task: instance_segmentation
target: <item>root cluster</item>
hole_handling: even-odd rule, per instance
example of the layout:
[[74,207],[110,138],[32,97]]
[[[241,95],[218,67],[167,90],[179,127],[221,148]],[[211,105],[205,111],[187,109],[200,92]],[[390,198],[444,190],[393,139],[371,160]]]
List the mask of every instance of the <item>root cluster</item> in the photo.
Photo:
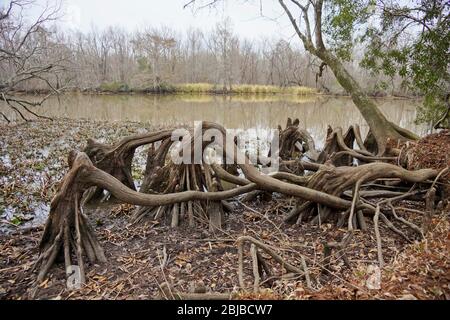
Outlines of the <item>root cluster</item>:
[[[391,154],[375,155],[370,150],[370,136],[363,141],[358,126],[351,126],[344,135],[341,128],[329,129],[324,149],[319,152],[307,130],[299,129],[299,121],[288,119],[285,129],[280,130],[280,171],[265,176],[235,145],[233,156],[225,146],[225,141],[201,145],[203,152],[214,145],[224,151],[223,157],[246,158],[245,164],[225,165],[225,161],[175,164],[169,156],[173,152],[181,152],[187,148],[194,148],[193,140],[180,144],[171,140],[172,129],[129,137],[111,146],[89,140],[83,152],[71,152],[69,156],[69,170],[51,204],[50,212],[40,244],[40,254],[35,266],[39,268],[37,284],[42,282],[59,257],[63,258],[68,274],[75,260],[80,269],[82,283],[84,279],[84,256],[92,262],[106,262],[105,255],[82,208],[84,203],[99,201],[103,196],[105,190],[118,201],[138,206],[132,215],[130,223],[136,224],[148,219],[164,221],[172,227],[208,227],[210,231],[219,233],[226,218],[225,212],[232,213],[234,209],[227,200],[240,196],[246,197],[241,201],[250,201],[259,195],[270,195],[275,193],[294,198],[294,205],[284,219],[286,223],[308,223],[319,224],[330,222],[341,228],[346,226],[350,233],[357,229],[368,231],[368,219],[373,220],[380,266],[383,262],[379,228],[381,222],[392,231],[406,237],[393,222],[402,224],[415,231],[418,237],[423,237],[430,216],[439,200],[440,171],[426,168],[414,171],[407,170],[398,165],[399,152],[390,149]],[[239,285],[244,288],[242,261],[244,242],[250,242],[254,279],[253,287],[257,292],[261,278],[271,274],[262,253],[269,256],[283,266],[287,271],[300,274],[309,288],[311,284],[306,263],[302,259],[302,266],[295,266],[286,261],[272,248],[257,239],[246,236],[237,240],[239,254]],[[398,216],[393,203],[398,200],[418,197],[427,201],[428,214],[424,215],[424,226],[416,225]],[[148,145],[147,163],[141,186],[137,192],[131,173],[131,165],[136,148]],[[203,130],[214,128],[224,133],[225,129],[218,124],[203,122]],[[333,248],[346,246],[348,241],[338,244],[331,244],[327,247],[330,255]],[[236,187],[226,189],[225,182]]]

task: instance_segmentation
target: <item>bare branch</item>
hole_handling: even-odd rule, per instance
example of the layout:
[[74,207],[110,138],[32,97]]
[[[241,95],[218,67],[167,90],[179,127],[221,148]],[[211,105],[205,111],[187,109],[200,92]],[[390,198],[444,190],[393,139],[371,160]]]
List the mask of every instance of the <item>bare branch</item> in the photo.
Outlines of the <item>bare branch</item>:
[[310,4],[310,2],[307,3],[306,6],[300,4],[300,2],[296,0],[290,0],[295,4],[302,10],[303,14],[303,18],[305,23],[306,31],[306,35],[309,41],[312,42],[311,29],[310,25],[308,12]]
[[299,27],[296,21],[291,12],[283,0],[279,0],[279,2],[282,7],[286,13],[289,19],[297,34],[300,38],[306,50],[312,53],[316,52],[316,49],[313,44],[302,32],[299,28]]

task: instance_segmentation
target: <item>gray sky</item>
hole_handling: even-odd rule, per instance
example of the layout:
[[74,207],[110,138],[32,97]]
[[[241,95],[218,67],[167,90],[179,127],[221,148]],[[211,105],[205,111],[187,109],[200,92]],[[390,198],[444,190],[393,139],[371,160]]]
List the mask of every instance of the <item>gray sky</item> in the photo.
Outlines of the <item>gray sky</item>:
[[[247,1],[241,0],[225,0],[214,9],[203,9],[195,12],[191,9],[183,9],[183,5],[189,0],[67,0],[63,0],[65,15],[63,24],[67,27],[84,31],[90,31],[92,24],[101,29],[112,25],[120,26],[130,31],[150,25],[155,26],[167,25],[178,31],[182,31],[191,26],[205,30],[209,30],[220,20],[228,16],[232,20],[234,32],[242,37],[257,39],[263,36],[268,37],[279,37],[290,38],[294,32],[286,17],[280,17],[283,11],[276,0],[262,0],[265,18],[260,16],[260,0],[254,0]],[[52,0],[37,0],[41,3]],[[275,22],[272,18],[279,18]]]

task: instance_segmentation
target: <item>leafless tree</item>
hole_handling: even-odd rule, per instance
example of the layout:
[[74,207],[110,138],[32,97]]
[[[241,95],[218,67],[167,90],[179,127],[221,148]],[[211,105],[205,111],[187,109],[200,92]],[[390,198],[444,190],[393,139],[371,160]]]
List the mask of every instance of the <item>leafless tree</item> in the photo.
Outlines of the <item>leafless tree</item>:
[[[13,0],[0,10],[0,99],[22,119],[28,121],[29,114],[40,117],[32,110],[34,106],[40,105],[51,95],[59,92],[62,87],[59,76],[65,69],[65,47],[57,42],[49,25],[59,18],[60,3],[47,4],[33,21],[27,21],[24,12],[36,4],[31,0]],[[17,91],[24,90],[31,85],[36,88],[46,91],[48,95],[37,101],[32,101],[18,96]],[[5,111],[0,113],[5,121],[11,122]]]
[[154,28],[148,28],[142,32],[137,33],[134,42],[133,42],[136,48],[146,60],[149,65],[148,66],[152,75],[153,87],[156,88],[164,80],[162,74],[163,70],[169,68],[170,70],[170,61],[174,54],[173,50],[176,46],[176,41],[172,31],[168,28],[164,27],[160,29]]
[[234,57],[238,46],[238,39],[233,34],[231,23],[231,20],[226,19],[216,24],[217,25],[208,40],[208,47],[214,55],[216,59],[216,75],[217,77],[215,83],[221,83],[223,87],[224,92],[230,91],[234,81],[233,66],[235,61]]

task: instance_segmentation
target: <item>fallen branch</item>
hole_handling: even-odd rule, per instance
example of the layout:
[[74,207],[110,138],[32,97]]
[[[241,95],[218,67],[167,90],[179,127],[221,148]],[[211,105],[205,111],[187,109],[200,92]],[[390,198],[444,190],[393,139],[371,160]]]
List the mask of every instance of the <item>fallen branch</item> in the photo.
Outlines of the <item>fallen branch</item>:
[[269,246],[258,240],[252,237],[248,236],[241,236],[236,241],[238,248],[238,274],[240,287],[245,290],[245,284],[243,276],[243,246],[244,242],[249,242],[267,253],[277,262],[284,268],[289,272],[297,274],[303,275],[307,281],[308,288],[312,290],[311,283],[309,276],[309,272],[305,262],[302,261],[302,269],[288,263]]

